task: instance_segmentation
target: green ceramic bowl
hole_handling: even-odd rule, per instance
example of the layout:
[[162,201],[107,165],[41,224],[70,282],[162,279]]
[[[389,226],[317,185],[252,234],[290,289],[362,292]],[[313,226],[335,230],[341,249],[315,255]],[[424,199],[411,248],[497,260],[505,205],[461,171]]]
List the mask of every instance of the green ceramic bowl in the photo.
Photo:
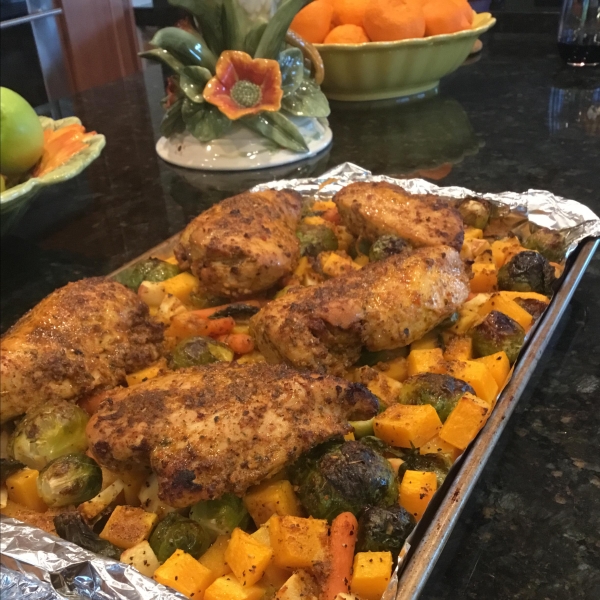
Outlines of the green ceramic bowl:
[[[71,157],[66,163],[39,177],[32,177],[21,183],[6,190],[0,194],[0,208],[3,213],[22,205],[26,201],[35,195],[41,188],[68,180],[79,174],[99,156],[106,143],[105,136],[100,134],[96,134],[86,141],[87,147]],[[74,124],[81,124],[80,120],[75,117],[66,118],[55,121],[49,117],[39,116],[43,129],[51,128],[55,130]]]
[[477,38],[495,24],[496,20],[488,13],[481,13],[476,15],[471,29],[455,33],[393,42],[372,42],[360,44],[314,44],[323,58],[325,69],[325,78],[321,86],[324,93],[332,100],[351,101],[378,100],[414,95],[433,89],[438,85],[441,78],[457,69],[469,55]]

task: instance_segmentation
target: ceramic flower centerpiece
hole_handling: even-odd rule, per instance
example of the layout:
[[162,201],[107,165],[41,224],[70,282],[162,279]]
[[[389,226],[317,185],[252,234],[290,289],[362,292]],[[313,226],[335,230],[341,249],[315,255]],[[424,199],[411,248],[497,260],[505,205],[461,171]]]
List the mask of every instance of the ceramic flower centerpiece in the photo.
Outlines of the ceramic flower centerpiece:
[[165,110],[157,152],[163,159],[176,165],[200,169],[241,170],[275,166],[297,161],[314,155],[329,145],[332,136],[326,120],[330,111],[327,99],[319,88],[324,75],[322,61],[315,48],[288,30],[291,20],[308,0],[284,0],[268,21],[252,19],[236,0],[168,0],[172,5],[186,10],[191,16],[174,27],[160,29],[151,41],[152,49],[141,54],[145,58],[166,64],[174,73],[168,80],[167,95],[163,102]]

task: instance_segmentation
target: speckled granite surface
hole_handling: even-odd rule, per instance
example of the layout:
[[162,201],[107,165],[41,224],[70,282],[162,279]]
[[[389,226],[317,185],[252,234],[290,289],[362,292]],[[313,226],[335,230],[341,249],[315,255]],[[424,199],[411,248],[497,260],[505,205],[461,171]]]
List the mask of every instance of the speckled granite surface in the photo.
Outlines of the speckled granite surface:
[[[404,175],[417,172],[448,185],[461,185],[482,191],[522,190],[539,187],[586,203],[600,214],[600,116],[589,109],[600,104],[600,70],[574,74],[561,67],[552,38],[492,33],[486,37],[483,57],[444,80],[439,97],[416,104],[391,103],[367,106],[335,105],[331,119],[335,142],[330,150],[307,165],[241,175],[202,174],[169,167],[154,155],[154,140],[161,112],[157,102],[163,94],[161,72],[155,67],[141,75],[99,88],[41,110],[56,117],[77,114],[87,127],[106,134],[108,144],[102,156],[81,177],[40,194],[20,215],[2,216],[1,263],[1,317],[3,330],[50,291],[70,280],[108,272],[181,229],[187,221],[211,203],[265,179],[317,174],[341,162],[352,161],[381,174]],[[422,597],[428,600],[511,598],[528,599],[598,599],[600,590],[600,257],[595,257],[479,483]]]

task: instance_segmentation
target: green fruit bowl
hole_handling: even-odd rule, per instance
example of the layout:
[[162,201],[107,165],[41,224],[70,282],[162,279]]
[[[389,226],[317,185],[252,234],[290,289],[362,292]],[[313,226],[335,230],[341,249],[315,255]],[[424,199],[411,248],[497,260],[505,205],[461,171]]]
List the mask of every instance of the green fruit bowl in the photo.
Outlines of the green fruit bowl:
[[[14,186],[7,189],[0,194],[0,210],[2,214],[13,210],[22,205],[44,187],[66,181],[78,175],[94,161],[100,154],[106,143],[105,136],[100,134],[95,134],[86,140],[87,147],[72,156],[63,164],[39,177],[32,177]],[[47,117],[39,116],[40,122],[44,130],[50,129],[57,130],[75,124],[81,124],[80,119],[73,117],[56,120]]]

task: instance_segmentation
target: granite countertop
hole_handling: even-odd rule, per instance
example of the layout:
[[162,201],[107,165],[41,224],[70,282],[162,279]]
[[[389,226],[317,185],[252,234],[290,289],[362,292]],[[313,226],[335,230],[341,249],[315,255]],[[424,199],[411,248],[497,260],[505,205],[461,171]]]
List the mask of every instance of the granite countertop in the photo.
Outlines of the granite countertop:
[[[105,134],[108,142],[102,155],[82,176],[43,192],[20,213],[2,217],[1,260],[1,321],[2,331],[49,292],[73,279],[107,273],[180,230],[189,220],[212,203],[266,179],[317,174],[348,160],[380,174],[426,176],[443,185],[459,185],[486,192],[542,188],[585,203],[600,214],[600,114],[600,70],[571,71],[560,64],[552,37],[492,32],[485,37],[483,54],[444,80],[438,97],[411,104],[395,102],[366,105],[335,104],[330,121],[335,139],[327,153],[299,166],[235,175],[202,173],[173,168],[160,161],[153,150],[161,111],[158,103],[163,94],[162,72],[155,66],[140,74],[39,109],[56,118],[76,114],[87,127]],[[600,599],[600,266],[599,255],[592,262],[478,484],[421,598],[429,600],[464,598]]]

